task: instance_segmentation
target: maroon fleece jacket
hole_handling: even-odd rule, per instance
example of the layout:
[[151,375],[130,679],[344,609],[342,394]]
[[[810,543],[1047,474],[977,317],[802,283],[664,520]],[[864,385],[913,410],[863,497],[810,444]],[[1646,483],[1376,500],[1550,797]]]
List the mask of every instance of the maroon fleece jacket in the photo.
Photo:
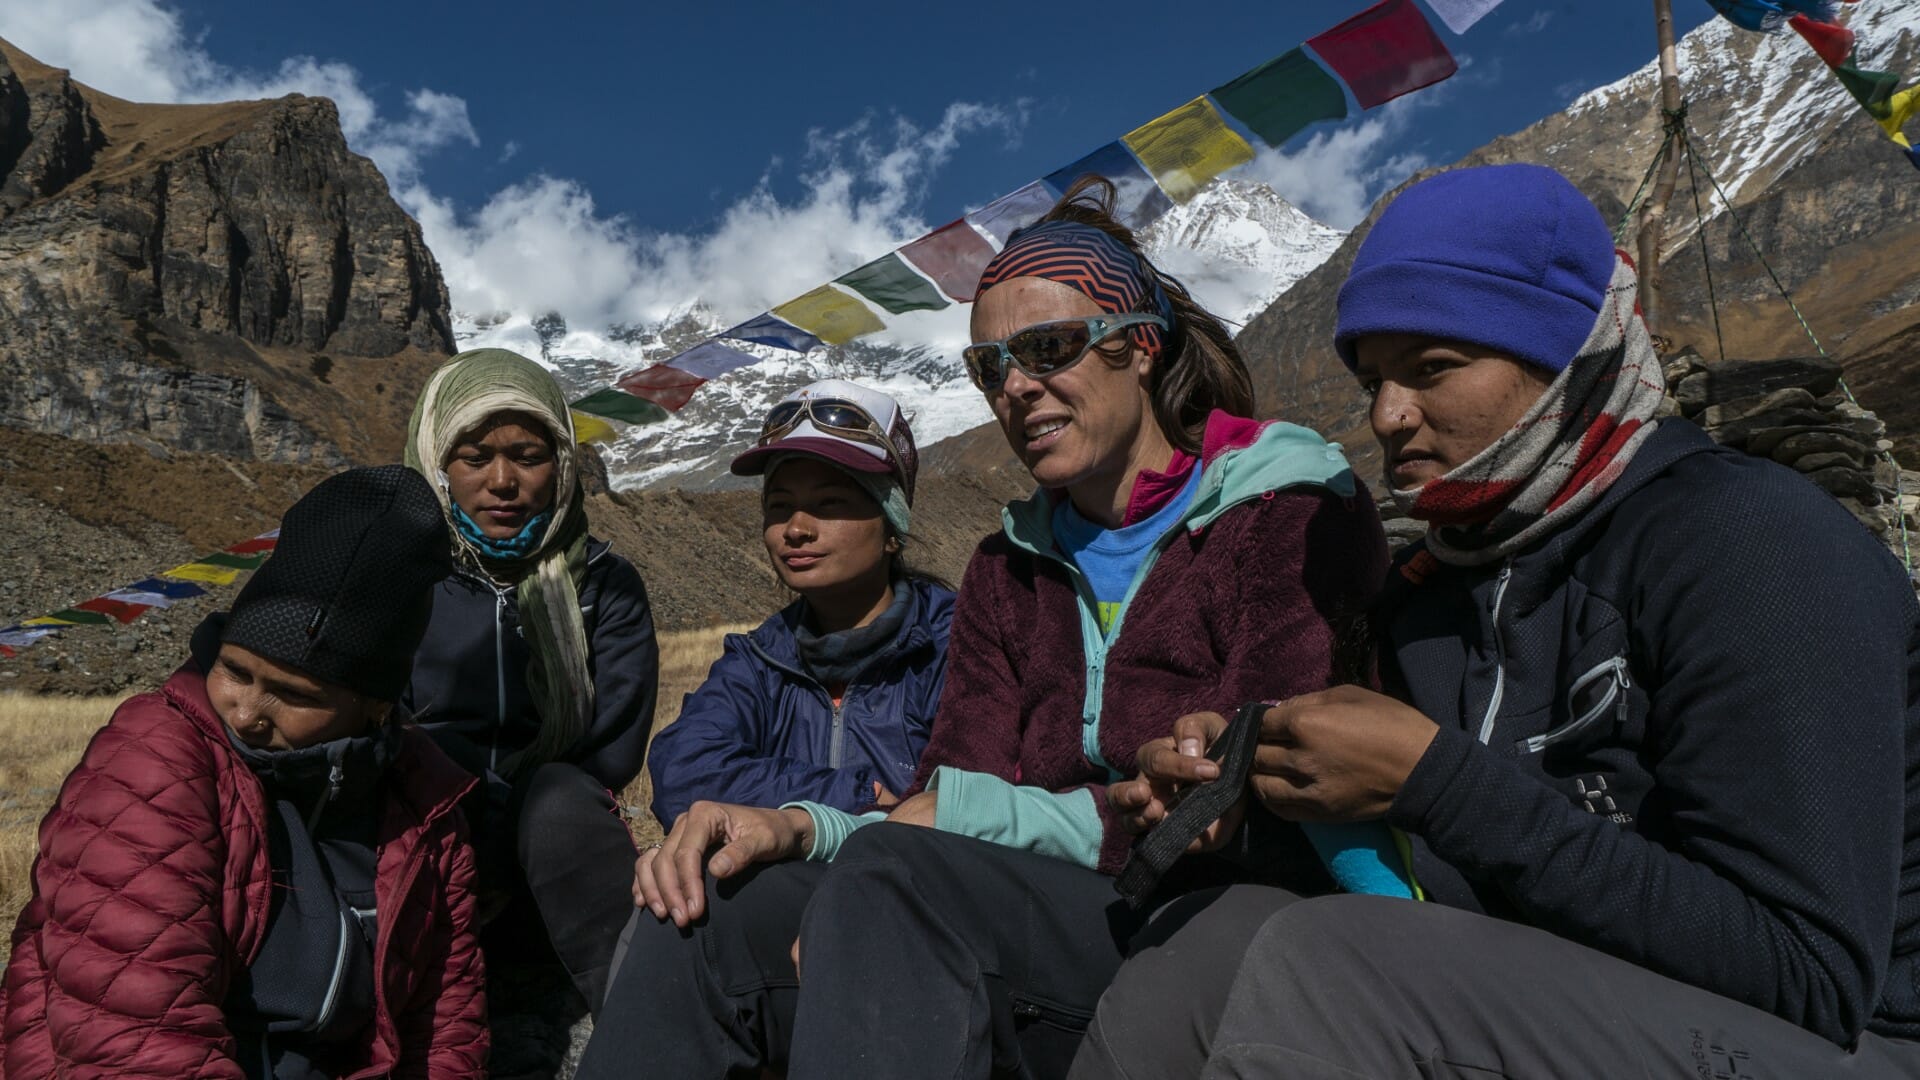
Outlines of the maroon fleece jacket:
[[[1141,745],[1169,734],[1177,717],[1202,710],[1230,715],[1248,701],[1281,699],[1326,688],[1351,672],[1358,619],[1383,579],[1387,556],[1379,518],[1362,484],[1348,498],[1316,485],[1272,491],[1232,507],[1206,527],[1171,541],[1144,579],[1108,652],[1098,743],[1103,758],[1129,773]],[[1124,866],[1131,841],[1103,797],[1111,775],[1082,752],[1082,706],[1087,683],[1078,596],[1068,568],[1056,559],[1038,557],[1014,545],[1002,531],[982,540],[966,570],[952,625],[946,686],[911,795],[925,788],[937,767],[951,766],[1061,793],[1089,786],[1105,827],[1098,868],[1111,876]],[[1252,442],[1260,426],[1217,412],[1210,421],[1202,460],[1211,465],[1220,455]]]

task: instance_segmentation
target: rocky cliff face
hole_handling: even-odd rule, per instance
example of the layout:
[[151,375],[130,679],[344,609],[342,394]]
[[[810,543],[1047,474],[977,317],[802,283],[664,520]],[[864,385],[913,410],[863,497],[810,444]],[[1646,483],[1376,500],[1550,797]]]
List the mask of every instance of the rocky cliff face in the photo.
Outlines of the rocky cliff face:
[[276,101],[184,106],[137,105],[98,93],[0,43],[0,425],[100,441],[123,441],[276,461],[333,463],[393,453],[399,442],[396,427],[426,371],[452,348],[446,287],[416,225],[394,202],[373,163],[348,151],[332,102],[294,95]]

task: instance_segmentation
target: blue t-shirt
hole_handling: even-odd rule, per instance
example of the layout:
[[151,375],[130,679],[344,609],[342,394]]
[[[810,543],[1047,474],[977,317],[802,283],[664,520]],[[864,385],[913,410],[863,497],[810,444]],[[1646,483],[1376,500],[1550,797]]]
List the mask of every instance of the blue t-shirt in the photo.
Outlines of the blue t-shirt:
[[1169,529],[1178,526],[1192,502],[1203,470],[1196,464],[1183,486],[1167,503],[1148,517],[1113,530],[1083,517],[1066,498],[1054,509],[1051,523],[1056,546],[1078,567],[1093,592],[1102,633],[1110,633],[1127,599],[1127,592],[1157,540]]

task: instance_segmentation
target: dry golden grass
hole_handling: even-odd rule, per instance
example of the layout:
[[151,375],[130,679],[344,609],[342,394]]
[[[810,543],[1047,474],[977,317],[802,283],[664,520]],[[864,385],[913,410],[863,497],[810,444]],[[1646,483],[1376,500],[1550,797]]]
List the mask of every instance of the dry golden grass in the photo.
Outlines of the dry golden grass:
[[64,777],[76,763],[93,733],[104,725],[121,699],[115,697],[75,698],[0,695],[0,916],[8,933],[0,936],[0,964],[10,952],[10,932],[15,914],[30,896],[29,872],[36,849],[38,823],[52,804]]
[[[109,719],[120,698],[74,698],[0,695],[0,966],[10,953],[10,931],[14,918],[30,894],[30,868],[36,849],[38,823],[52,804],[64,777],[77,763],[91,735]],[[654,732],[676,719],[684,696],[700,684],[712,662],[720,655],[723,635],[751,627],[727,626],[660,634],[661,679]],[[622,794],[622,802],[642,810],[634,820],[635,836],[643,843],[659,837],[658,825],[644,809],[650,800],[650,783],[644,774]]]
[[[685,696],[700,685],[712,663],[721,655],[724,636],[749,631],[756,625],[750,623],[676,632],[664,632],[659,635],[660,661],[660,681],[652,734],[656,734],[677,718]],[[645,844],[661,838],[662,832],[648,809],[651,799],[651,781],[645,769],[640,776],[621,793],[620,802],[638,812],[630,821],[636,841]]]

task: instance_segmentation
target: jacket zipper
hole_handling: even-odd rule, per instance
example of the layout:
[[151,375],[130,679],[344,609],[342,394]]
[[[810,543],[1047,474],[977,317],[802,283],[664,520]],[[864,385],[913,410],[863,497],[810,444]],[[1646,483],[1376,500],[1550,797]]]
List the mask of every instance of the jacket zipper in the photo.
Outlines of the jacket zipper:
[[1478,740],[1483,744],[1489,744],[1504,696],[1505,682],[1504,662],[1505,658],[1504,639],[1500,624],[1501,609],[1513,570],[1513,561],[1511,556],[1503,565],[1499,575],[1490,613],[1496,661],[1496,679],[1491,697],[1479,729]]
[[838,769],[842,766],[844,729],[843,724],[843,704],[847,691],[843,691],[841,700],[832,702],[832,715],[828,767]]
[[330,1023],[336,1010],[344,979],[349,947],[348,931],[358,929],[350,927],[347,912],[342,910],[338,913],[339,937],[334,968],[322,1006],[320,1015],[311,1031],[322,1033]]
[[329,751],[330,765],[327,786],[305,822],[309,835],[315,829],[325,809],[339,796],[344,780],[343,764],[346,747],[342,744],[337,744]]
[[496,605],[496,616],[494,629],[496,668],[496,724],[489,749],[489,770],[498,772],[498,743],[504,732],[506,681],[504,663],[504,634],[503,630],[506,601],[505,593],[495,587]]
[[1524,740],[1521,744],[1527,753],[1536,753],[1576,735],[1588,728],[1611,708],[1623,719],[1628,706],[1626,692],[1632,686],[1625,656],[1616,656],[1602,663],[1576,679],[1568,693],[1570,701],[1595,680],[1610,677],[1613,683],[1612,691],[1584,713],[1570,722],[1550,731]]

